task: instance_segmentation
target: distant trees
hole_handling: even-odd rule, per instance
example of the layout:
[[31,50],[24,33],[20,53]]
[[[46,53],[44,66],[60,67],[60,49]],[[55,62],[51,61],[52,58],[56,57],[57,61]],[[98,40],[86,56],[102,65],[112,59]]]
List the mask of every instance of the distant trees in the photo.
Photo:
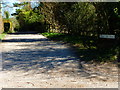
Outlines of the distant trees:
[[25,31],[29,30],[30,32],[30,30],[35,31],[43,32],[44,30],[44,24],[43,26],[44,22],[44,15],[40,14],[42,13],[37,9],[37,7],[32,8],[30,2],[25,2],[27,3],[21,3],[19,4],[15,3],[14,6],[21,6],[22,4],[22,8],[21,9],[17,9],[16,11],[17,12],[11,15],[16,15],[16,19],[17,19],[20,25],[20,29],[24,31]]

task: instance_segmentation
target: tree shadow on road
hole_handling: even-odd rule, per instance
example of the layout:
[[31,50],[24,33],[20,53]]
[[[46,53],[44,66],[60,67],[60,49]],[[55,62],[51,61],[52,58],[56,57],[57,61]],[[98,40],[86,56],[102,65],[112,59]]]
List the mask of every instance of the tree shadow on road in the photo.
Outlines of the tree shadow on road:
[[[74,50],[66,46],[56,42],[50,41],[47,39],[42,38],[44,39],[42,39],[15,39],[3,40],[3,43],[17,43],[11,51],[4,51],[2,52],[3,56],[3,71],[19,71],[21,70],[26,72],[30,71],[34,71],[34,75],[36,73],[48,73],[50,71],[57,71],[57,73],[63,72],[67,73],[71,75],[79,75],[86,78],[90,77],[93,73],[89,73],[85,71],[80,62],[80,59],[75,55]],[[15,48],[17,47],[21,47],[19,49]],[[12,46],[7,46],[10,47]],[[33,43],[34,42],[36,43]],[[79,73],[81,74],[78,74]]]
[[[7,52],[3,52],[3,70],[21,70],[28,71],[33,69],[35,70],[42,69],[46,72],[53,69],[66,63],[71,64],[69,63],[74,63],[78,60],[70,50],[64,46],[48,40],[49,39],[11,39],[7,40],[3,40],[3,43],[20,43],[16,45],[15,46],[12,50]],[[21,47],[21,49],[17,49],[16,47]],[[69,67],[69,66],[70,65],[66,66]],[[36,43],[31,43],[34,42]]]

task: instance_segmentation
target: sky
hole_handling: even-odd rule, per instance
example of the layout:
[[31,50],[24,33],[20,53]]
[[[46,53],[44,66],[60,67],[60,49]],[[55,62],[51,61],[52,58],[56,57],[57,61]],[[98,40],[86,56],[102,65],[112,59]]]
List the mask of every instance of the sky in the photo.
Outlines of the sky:
[[[14,0],[4,0],[1,2],[5,2],[7,6],[7,7],[4,7],[4,5],[2,5],[3,9],[2,7],[2,14],[4,18],[4,11],[8,11],[10,13],[10,17],[13,17],[11,15],[13,12],[14,14],[17,8],[15,7],[13,7],[13,3],[16,3],[20,1]],[[8,7],[9,5],[11,7]]]
[[[30,1],[33,2],[33,1],[36,2],[40,0],[1,0],[6,3],[6,5],[10,6],[10,7],[4,7],[4,8],[2,8],[2,14],[4,18],[4,11],[8,11],[10,13],[10,17],[13,17],[13,16],[11,16],[12,13],[15,13],[16,9],[19,9],[19,7],[13,7],[13,3],[19,3],[24,1]],[[35,4],[34,4],[35,5]],[[36,5],[37,5],[37,4]],[[34,6],[33,6],[34,7]],[[11,7],[11,8],[10,8]]]

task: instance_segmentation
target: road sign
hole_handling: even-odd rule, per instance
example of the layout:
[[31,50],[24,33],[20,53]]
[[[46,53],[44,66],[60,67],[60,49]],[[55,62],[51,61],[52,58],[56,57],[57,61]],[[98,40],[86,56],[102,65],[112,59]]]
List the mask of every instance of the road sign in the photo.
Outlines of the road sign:
[[101,33],[100,38],[112,39],[115,39],[115,35],[113,35],[102,34]]

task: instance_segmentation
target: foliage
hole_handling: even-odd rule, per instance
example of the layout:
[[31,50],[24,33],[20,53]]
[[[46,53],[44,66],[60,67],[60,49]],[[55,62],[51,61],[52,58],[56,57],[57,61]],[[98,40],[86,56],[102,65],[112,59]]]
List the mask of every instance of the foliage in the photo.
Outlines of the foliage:
[[25,4],[27,3],[24,4],[23,2],[22,4],[19,5],[24,5],[22,9],[17,9],[15,14],[12,15],[17,15],[16,18],[18,21],[20,26],[20,30],[25,31],[29,30],[30,31],[31,30],[36,31],[43,32],[45,27],[44,26],[44,15],[43,15],[38,12],[40,11],[34,8],[32,9],[30,5],[30,3]]
[[45,27],[44,25],[46,25],[50,26],[49,28],[53,30],[53,28],[55,32],[61,32],[73,34],[77,34],[91,36],[97,36],[101,33],[113,34],[115,33],[114,29],[115,30],[120,28],[119,22],[120,18],[119,19],[120,7],[120,2],[114,3],[110,3],[106,2],[102,3],[98,2],[76,2],[61,2],[63,3],[55,2],[40,2],[38,7],[32,8],[30,2],[25,2],[27,3],[15,3],[14,6],[22,6],[22,9],[18,9],[14,15],[16,15],[21,27],[25,26],[25,28],[31,25],[33,24],[31,23],[37,23],[38,26]]
[[18,30],[20,26],[18,22],[15,17],[13,17],[9,19],[11,21],[12,25],[13,29],[14,27],[14,32]]
[[81,31],[91,31],[96,29],[93,27],[95,20],[94,21],[95,17],[94,11],[95,12],[94,8],[91,4],[87,3],[77,3],[75,4],[74,4],[68,12],[64,14],[67,21],[67,25],[66,25],[70,31],[69,33],[73,33],[78,34],[76,33],[81,33]]
[[112,3],[105,2],[103,3],[93,3],[94,7],[96,8],[97,20],[97,24],[99,25],[98,32],[101,33],[113,34],[116,32],[113,30],[118,29],[120,29],[117,24],[118,24],[118,23],[120,19],[118,16],[119,16],[118,13],[118,12],[120,9],[119,5],[120,7],[120,2]]
[[29,2],[23,2],[21,3],[13,3],[14,8],[15,7],[19,7],[25,5],[29,4],[27,3]]
[[[41,34],[49,38],[53,38],[57,36],[58,37],[66,34],[60,33],[49,33],[45,32],[47,33],[43,33]],[[57,38],[56,37],[56,39],[57,39]]]
[[44,2],[43,4],[42,2],[42,7],[40,7],[40,11],[41,9],[44,16],[45,14],[45,20],[50,24],[51,28],[55,29],[59,32],[63,32],[67,33],[76,34],[86,35],[90,36],[95,35],[95,36],[100,34],[101,33],[114,34],[116,29],[120,29],[120,25],[119,20],[120,20],[119,16],[120,10],[120,2],[113,3],[105,2],[104,3],[98,2],[84,2],[86,3],[80,2],[71,2],[54,3],[50,3]]
[[10,15],[8,11],[4,11],[5,17],[5,19],[9,19]]
[[6,33],[2,33],[1,35],[0,33],[0,40],[1,40],[5,37]]

